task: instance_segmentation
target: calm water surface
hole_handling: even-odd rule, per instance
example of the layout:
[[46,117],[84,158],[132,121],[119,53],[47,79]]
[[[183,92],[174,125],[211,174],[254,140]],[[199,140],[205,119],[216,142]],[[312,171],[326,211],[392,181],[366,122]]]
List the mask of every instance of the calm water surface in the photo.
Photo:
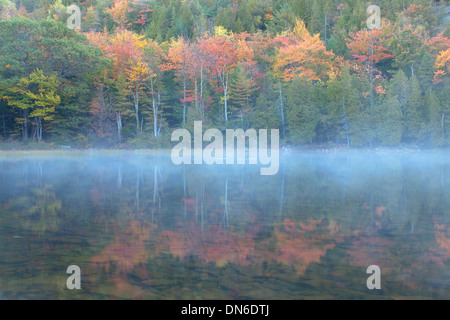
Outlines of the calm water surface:
[[[450,299],[450,153],[290,153],[282,156],[279,173],[274,176],[260,176],[259,166],[174,166],[168,153],[124,152],[67,152],[63,153],[16,153],[0,155],[0,299],[334,299],[388,299],[417,298]],[[81,268],[81,290],[68,290],[66,268],[73,263]],[[368,290],[366,268],[377,264],[381,269],[381,290]]]

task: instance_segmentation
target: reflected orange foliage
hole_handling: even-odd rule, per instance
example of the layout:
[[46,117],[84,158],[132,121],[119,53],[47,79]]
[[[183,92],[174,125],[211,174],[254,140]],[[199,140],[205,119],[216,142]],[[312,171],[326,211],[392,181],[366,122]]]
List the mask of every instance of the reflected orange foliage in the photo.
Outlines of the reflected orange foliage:
[[283,230],[275,230],[275,237],[277,241],[278,251],[274,254],[273,259],[279,262],[291,264],[299,275],[303,275],[306,271],[309,265],[314,262],[319,263],[322,257],[326,254],[327,250],[334,248],[338,242],[343,241],[342,237],[338,235],[339,227],[334,221],[328,221],[328,223],[323,219],[319,219],[311,220],[306,223],[296,223],[290,219],[286,218],[283,222]]
[[386,211],[386,207],[377,207],[374,213],[375,215],[379,217],[383,216],[384,212]]
[[387,251],[386,249],[394,245],[393,241],[386,238],[375,236],[370,237],[360,236],[354,240],[347,250],[348,255],[350,264],[366,268],[370,265],[377,264],[375,265],[380,265],[383,258]]
[[218,266],[223,266],[229,263],[247,266],[253,261],[250,260],[255,248],[255,243],[250,234],[242,235],[232,231],[213,233],[208,234],[208,238],[203,241],[200,251],[200,259],[208,263],[214,263]]
[[250,265],[255,246],[251,234],[246,234],[242,235],[232,230],[220,230],[216,227],[213,227],[203,233],[192,226],[182,232],[169,230],[162,232],[161,237],[163,240],[163,245],[168,247],[170,254],[182,260],[192,255],[197,256],[199,260],[209,264],[212,263],[220,267],[224,266],[229,263],[244,265]]
[[99,254],[92,257],[91,259],[91,263],[99,265],[103,267],[108,271],[111,266],[113,265],[117,266],[117,272],[129,272],[136,266],[147,262],[150,257],[150,253],[145,246],[145,242],[150,240],[152,226],[145,226],[137,221],[133,221],[115,237],[117,238]]
[[437,245],[430,248],[431,253],[430,260],[437,263],[439,266],[443,267],[445,266],[444,262],[448,261],[450,258],[450,227],[448,227],[444,224],[440,224],[437,218],[434,219],[434,232]]
[[166,230],[161,233],[161,237],[163,241],[163,245],[169,247],[169,253],[174,256],[182,260],[189,256],[192,252],[192,248],[196,248],[198,241],[198,237],[195,233],[189,232],[185,233],[177,231],[170,230]]
[[120,274],[116,274],[112,279],[112,282],[114,286],[115,290],[114,295],[119,297],[123,297],[129,299],[140,299],[144,296],[144,291],[142,289],[137,286],[130,284],[129,280]]

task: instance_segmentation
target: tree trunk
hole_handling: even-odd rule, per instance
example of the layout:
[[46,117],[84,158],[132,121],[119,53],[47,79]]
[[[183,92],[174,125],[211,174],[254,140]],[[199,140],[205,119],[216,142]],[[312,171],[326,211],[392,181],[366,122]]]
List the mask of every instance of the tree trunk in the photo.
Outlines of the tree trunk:
[[228,121],[227,112],[227,95],[228,77],[228,72],[226,72],[226,76],[224,73],[224,83],[223,81],[224,89],[224,103],[225,119],[226,123]]
[[33,141],[35,137],[36,137],[39,144],[42,140],[42,121],[41,117],[35,117],[34,120],[35,124],[35,128],[33,134]]
[[6,132],[5,117],[4,111],[3,109],[2,116],[3,128],[3,132],[4,140],[6,140]]
[[281,79],[279,79],[279,86],[280,104],[281,121],[282,123],[282,130],[283,138],[285,135],[285,125],[284,112],[284,108],[282,92]]
[[158,96],[157,109],[159,113],[160,117],[159,125],[158,128],[157,133],[157,137],[161,136],[160,135],[162,123],[162,116],[161,111],[162,113],[162,107],[160,111],[161,101],[160,93],[158,90]]
[[35,129],[33,129],[32,138],[33,143],[36,137],[37,140],[38,139],[37,135],[38,129],[37,118],[34,118],[34,127],[31,127]]
[[369,72],[370,90],[370,113],[372,113],[373,107],[373,79],[372,68],[373,67],[369,66]]
[[39,128],[39,144],[42,140],[42,118],[40,117],[38,118]]
[[198,95],[198,91],[197,78],[195,75],[195,81],[194,79],[195,86],[194,91],[195,89],[195,97],[194,95],[195,101],[195,106],[196,112],[199,112]]
[[204,117],[204,109],[203,92],[203,61],[201,64],[201,77],[200,92],[200,96],[201,102],[200,104],[202,116],[202,121]]
[[184,72],[183,73],[183,87],[184,91],[183,108],[183,127],[185,127],[186,121],[186,76]]
[[344,125],[346,133],[347,143],[348,149],[350,146],[350,142],[348,130],[349,130],[349,128],[346,113],[345,104],[345,100],[343,96],[342,98],[342,103],[344,118]]
[[[370,85],[370,113],[372,113],[373,107],[373,63],[372,59],[369,58],[368,63],[368,69]],[[370,49],[370,57],[374,56],[373,55],[373,49]],[[371,48],[373,48],[373,39],[371,39]]]
[[119,143],[121,143],[122,124],[121,115],[119,111],[117,114],[116,112],[116,120],[117,124],[118,136]]
[[154,92],[154,88],[153,79],[149,79],[151,80],[151,85],[152,103],[153,112],[154,122],[154,135],[155,139],[157,137],[158,129],[157,122],[158,112],[156,104]]
[[136,91],[134,95],[135,106],[136,122],[136,132],[138,136],[139,134],[140,129],[139,118],[139,95],[138,88],[136,85]]
[[23,127],[23,142],[28,142],[28,109],[24,109],[23,112],[23,120],[24,118]]

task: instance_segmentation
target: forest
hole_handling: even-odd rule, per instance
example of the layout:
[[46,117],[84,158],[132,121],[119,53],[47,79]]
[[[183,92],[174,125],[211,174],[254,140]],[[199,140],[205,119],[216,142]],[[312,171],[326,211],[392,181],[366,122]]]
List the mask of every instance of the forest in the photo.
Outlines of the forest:
[[[411,146],[438,148],[450,146],[450,76],[449,3],[445,1],[415,0],[219,0],[84,0],[0,0],[0,149],[30,148],[49,149],[70,146],[74,148],[160,148],[171,146],[171,132],[178,128],[192,129],[194,121],[201,120],[204,128],[280,129],[281,145],[335,146],[363,148]],[[380,9],[381,24],[379,28],[368,29],[368,5],[377,5]],[[72,29],[67,26],[73,14],[67,7],[74,4],[80,8],[81,29]]]

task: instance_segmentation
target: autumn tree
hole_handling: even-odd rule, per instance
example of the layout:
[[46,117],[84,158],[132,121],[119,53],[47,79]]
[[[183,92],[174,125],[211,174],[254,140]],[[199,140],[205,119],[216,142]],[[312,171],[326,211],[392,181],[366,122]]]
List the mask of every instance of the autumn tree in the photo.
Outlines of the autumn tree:
[[369,80],[370,87],[369,91],[370,101],[370,110],[372,110],[374,105],[374,96],[375,82],[377,78],[377,70],[375,64],[383,60],[389,59],[395,57],[389,53],[386,47],[386,42],[387,38],[391,33],[389,24],[382,26],[382,29],[362,30],[355,33],[349,33],[350,37],[347,39],[349,48],[353,54],[354,59],[361,65],[362,65]]
[[107,60],[103,58],[99,48],[89,43],[86,36],[68,28],[64,24],[49,20],[37,21],[24,18],[15,18],[11,20],[0,21],[0,73],[4,80],[0,87],[9,88],[18,83],[20,79],[26,77],[38,69],[43,71],[45,76],[54,75],[58,81],[58,93],[61,99],[60,107],[55,110],[52,126],[46,132],[56,139],[64,140],[68,143],[79,140],[80,133],[89,127],[89,112],[88,107],[94,75],[104,69]]
[[45,76],[42,70],[37,69],[37,70],[28,76],[21,79],[18,84],[11,88],[11,96],[7,96],[8,104],[11,106],[18,108],[23,111],[23,116],[17,119],[22,126],[23,136],[24,141],[26,141],[28,137],[27,130],[28,132],[27,123],[29,122],[29,118],[33,118],[33,124],[35,127],[33,134],[33,139],[37,138],[38,142],[42,142],[43,121],[49,121],[53,119],[53,114],[55,110],[55,106],[60,103],[60,96],[56,93],[58,85],[58,83],[55,76]]
[[157,88],[157,83],[161,78],[164,72],[171,70],[172,66],[166,65],[167,56],[158,43],[150,39],[144,50],[143,60],[148,76],[145,87],[150,90],[152,103],[153,125],[153,132],[155,139],[160,136],[163,120],[161,99],[160,98],[160,92]]
[[107,49],[109,57],[113,60],[116,77],[120,74],[124,75],[127,80],[127,86],[133,101],[136,124],[136,133],[139,134],[142,130],[142,123],[143,119],[140,120],[139,103],[145,87],[145,84],[149,77],[147,66],[143,56],[144,49],[148,44],[144,37],[135,34],[127,30],[118,30],[118,32],[109,40]]
[[293,34],[281,47],[278,54],[275,59],[273,68],[275,73],[281,77],[286,82],[298,77],[313,81],[325,82],[336,77],[338,72],[335,62],[336,57],[333,52],[327,51],[323,41],[319,39],[319,34],[312,36],[306,28],[303,21],[297,21]]
[[128,0],[114,0],[112,5],[111,8],[106,9],[106,13],[110,14],[113,20],[118,26],[118,28],[122,30],[123,29],[127,26],[128,22],[127,17],[128,9],[129,11],[130,1]]
[[199,48],[206,58],[209,65],[219,80],[223,91],[224,103],[224,117],[226,123],[228,120],[228,107],[229,75],[234,69],[237,63],[237,59],[236,48],[231,35],[229,35],[227,31],[222,28],[215,28],[215,35],[205,38],[199,40]]
[[[323,41],[319,39],[319,34],[312,36],[307,29],[303,21],[297,20],[294,30],[291,35],[278,37],[274,40],[279,48],[278,52],[273,59],[273,72],[274,76],[278,81],[279,97],[282,127],[284,133],[284,109],[281,79],[285,82],[289,82],[296,79],[303,79],[307,81],[322,83],[335,79],[338,75],[339,71],[336,64],[340,59],[336,57],[333,52],[327,51]],[[307,112],[309,117],[316,118],[316,111],[304,109],[301,113]],[[314,130],[311,127],[307,136],[306,141],[312,140]]]
[[186,122],[187,98],[187,83],[189,74],[189,70],[190,66],[194,63],[191,50],[190,51],[189,43],[182,37],[180,37],[176,40],[172,40],[168,53],[168,58],[170,65],[169,67],[175,70],[177,75],[182,79],[183,87],[183,97],[182,101],[183,107],[183,120],[182,125],[185,126]]
[[450,48],[448,49],[440,52],[436,59],[434,67],[436,69],[435,74],[434,81],[436,84],[442,81],[442,77],[450,73]]

